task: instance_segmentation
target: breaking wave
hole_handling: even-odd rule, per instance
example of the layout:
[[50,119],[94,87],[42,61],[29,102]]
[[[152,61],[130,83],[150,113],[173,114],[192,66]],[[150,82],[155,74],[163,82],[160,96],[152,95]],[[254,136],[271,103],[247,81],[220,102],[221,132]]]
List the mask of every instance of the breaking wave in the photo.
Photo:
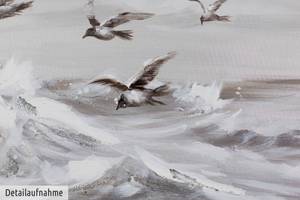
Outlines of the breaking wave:
[[222,108],[230,102],[230,100],[224,100],[220,98],[220,96],[222,89],[222,84],[217,84],[219,83],[215,82],[213,84],[205,86],[195,83],[191,84],[193,85],[180,86],[176,88],[173,94],[173,96],[180,105],[184,108],[189,110],[190,111],[206,113],[215,111],[216,109],[220,109]]
[[[64,80],[41,82],[34,77],[30,63],[19,63],[12,59],[0,70],[0,144],[0,183],[5,184],[69,184],[71,199],[85,198],[87,194],[90,198],[107,199],[186,199],[230,199],[234,198],[251,199],[276,199],[278,195],[293,196],[299,195],[298,188],[282,186],[286,183],[299,180],[299,176],[292,173],[300,169],[288,159],[299,154],[299,132],[295,131],[272,137],[263,136],[250,130],[234,130],[234,122],[241,111],[229,109],[233,101],[220,99],[222,84],[215,83],[204,86],[198,83],[183,85],[173,84],[171,94],[161,99],[168,104],[164,106],[146,106],[118,111],[114,111],[114,93],[102,87],[85,87],[83,80]],[[270,185],[285,189],[281,191],[275,190]],[[278,151],[279,147],[286,150]]]

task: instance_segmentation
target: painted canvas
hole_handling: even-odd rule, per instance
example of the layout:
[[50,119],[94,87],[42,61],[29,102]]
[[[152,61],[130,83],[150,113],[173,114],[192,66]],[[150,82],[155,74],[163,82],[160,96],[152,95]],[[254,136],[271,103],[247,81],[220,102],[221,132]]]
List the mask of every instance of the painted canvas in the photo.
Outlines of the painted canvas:
[[103,200],[299,200],[300,198],[300,0],[90,0],[0,0],[0,185],[68,185],[69,199]]

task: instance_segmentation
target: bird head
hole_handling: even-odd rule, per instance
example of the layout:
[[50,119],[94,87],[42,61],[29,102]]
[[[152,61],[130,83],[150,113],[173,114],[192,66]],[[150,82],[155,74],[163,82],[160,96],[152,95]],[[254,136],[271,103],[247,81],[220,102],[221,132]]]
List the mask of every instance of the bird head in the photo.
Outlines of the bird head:
[[124,94],[121,94],[117,102],[117,105],[116,110],[120,109],[118,108],[123,108],[123,109],[127,108],[128,104],[127,106],[127,100]]
[[87,38],[85,37],[93,36],[94,30],[93,28],[88,28],[90,29],[87,29],[85,34],[83,35],[82,39]]
[[204,18],[203,14],[200,18],[201,24],[202,26],[204,23]]

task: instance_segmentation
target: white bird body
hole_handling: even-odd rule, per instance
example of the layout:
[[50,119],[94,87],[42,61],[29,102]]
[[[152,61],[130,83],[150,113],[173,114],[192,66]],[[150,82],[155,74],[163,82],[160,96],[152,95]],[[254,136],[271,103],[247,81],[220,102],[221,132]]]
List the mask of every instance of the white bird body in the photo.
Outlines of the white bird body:
[[205,13],[205,14],[201,16],[203,17],[202,20],[207,22],[208,21],[213,21],[217,20],[218,16],[216,14],[212,13]]
[[95,35],[96,38],[103,40],[110,40],[114,38],[115,36],[112,31],[112,29],[107,27],[99,26],[100,27],[96,28]]
[[127,99],[129,104],[134,105],[139,105],[145,102],[146,102],[147,98],[146,94],[144,94],[146,93],[140,90],[129,90],[122,93],[122,95],[123,93],[126,99]]
[[105,37],[112,35],[113,35],[111,31],[112,31],[112,29],[107,27],[100,26],[99,30],[98,28],[97,31],[98,33],[99,31],[99,34],[103,35]]

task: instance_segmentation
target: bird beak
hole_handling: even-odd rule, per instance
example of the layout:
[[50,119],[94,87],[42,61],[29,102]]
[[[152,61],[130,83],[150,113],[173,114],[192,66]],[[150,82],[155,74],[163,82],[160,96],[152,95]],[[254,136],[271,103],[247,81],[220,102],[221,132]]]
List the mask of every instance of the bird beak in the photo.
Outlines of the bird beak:
[[120,103],[118,103],[116,109],[117,111],[120,107]]

